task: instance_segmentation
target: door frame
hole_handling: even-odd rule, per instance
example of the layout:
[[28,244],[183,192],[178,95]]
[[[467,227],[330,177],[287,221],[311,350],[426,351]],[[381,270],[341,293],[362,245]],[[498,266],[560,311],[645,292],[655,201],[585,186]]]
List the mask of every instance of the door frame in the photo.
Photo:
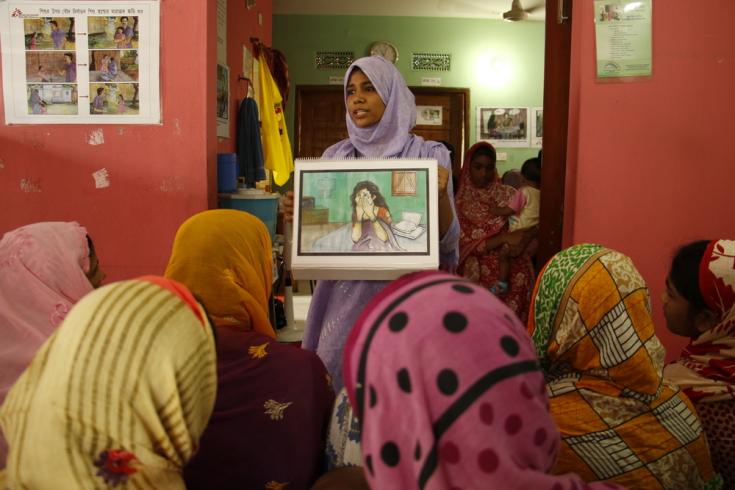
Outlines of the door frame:
[[570,81],[572,20],[571,16],[573,0],[546,0],[545,39],[544,96],[543,156],[540,213],[538,262],[539,266],[543,265],[555,254],[561,250],[564,225],[565,190],[566,178],[569,99]]

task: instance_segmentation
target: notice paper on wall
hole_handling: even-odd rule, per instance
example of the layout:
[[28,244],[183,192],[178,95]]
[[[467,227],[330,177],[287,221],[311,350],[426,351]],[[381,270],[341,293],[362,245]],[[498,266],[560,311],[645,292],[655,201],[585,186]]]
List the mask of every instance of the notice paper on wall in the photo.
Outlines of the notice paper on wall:
[[648,77],[652,75],[652,0],[594,0],[596,38],[596,73],[598,79],[604,79],[628,77]]
[[161,113],[159,63],[160,23],[160,0],[85,1],[0,0],[0,40],[2,44],[3,90],[6,124],[161,124]]

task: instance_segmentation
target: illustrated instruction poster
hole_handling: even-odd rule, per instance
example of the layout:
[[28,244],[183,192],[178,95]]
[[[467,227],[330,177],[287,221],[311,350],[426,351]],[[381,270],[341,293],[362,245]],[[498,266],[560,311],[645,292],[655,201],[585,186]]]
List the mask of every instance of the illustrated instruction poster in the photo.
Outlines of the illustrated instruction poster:
[[652,76],[652,0],[594,0],[595,14],[596,40],[596,69],[598,78],[639,77]]
[[11,124],[157,124],[161,121],[159,70],[159,55],[160,5],[158,0],[87,1],[0,0],[0,40],[2,44],[3,86],[6,123]]

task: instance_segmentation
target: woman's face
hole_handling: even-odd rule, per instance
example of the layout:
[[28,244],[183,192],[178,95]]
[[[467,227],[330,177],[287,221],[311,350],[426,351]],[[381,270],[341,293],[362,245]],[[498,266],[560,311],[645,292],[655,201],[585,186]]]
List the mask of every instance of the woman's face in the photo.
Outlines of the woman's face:
[[90,262],[89,272],[85,273],[85,274],[92,285],[95,289],[101,286],[102,281],[105,279],[106,275],[100,267],[99,260],[97,256],[95,251],[91,251],[89,258],[89,264]]
[[495,163],[491,157],[487,155],[477,155],[470,161],[470,180],[475,187],[482,188],[486,187],[494,180],[496,168]]
[[359,128],[366,128],[377,124],[381,119],[385,110],[385,105],[370,79],[360,70],[354,69],[349,78],[346,92],[347,94],[346,104],[348,113],[354,124]]
[[666,289],[662,295],[663,308],[668,330],[677,335],[696,338],[700,333],[695,324],[695,315],[693,314],[691,304],[677,290],[671,280],[667,277],[666,284]]
[[358,200],[362,200],[362,202],[366,205],[371,206],[373,205],[374,197],[367,188],[362,188],[364,189],[359,190],[356,197]]

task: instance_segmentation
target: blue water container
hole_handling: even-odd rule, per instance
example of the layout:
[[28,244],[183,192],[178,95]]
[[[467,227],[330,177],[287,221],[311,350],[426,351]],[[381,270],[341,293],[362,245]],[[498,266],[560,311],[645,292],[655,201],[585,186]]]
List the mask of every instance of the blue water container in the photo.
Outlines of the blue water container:
[[237,153],[219,153],[217,159],[217,171],[218,193],[229,193],[237,191],[238,164]]
[[267,193],[261,190],[253,189],[240,189],[237,193],[223,194],[219,195],[219,207],[224,208],[245,211],[259,218],[267,227],[272,241],[274,241],[276,230],[279,194],[275,193]]

